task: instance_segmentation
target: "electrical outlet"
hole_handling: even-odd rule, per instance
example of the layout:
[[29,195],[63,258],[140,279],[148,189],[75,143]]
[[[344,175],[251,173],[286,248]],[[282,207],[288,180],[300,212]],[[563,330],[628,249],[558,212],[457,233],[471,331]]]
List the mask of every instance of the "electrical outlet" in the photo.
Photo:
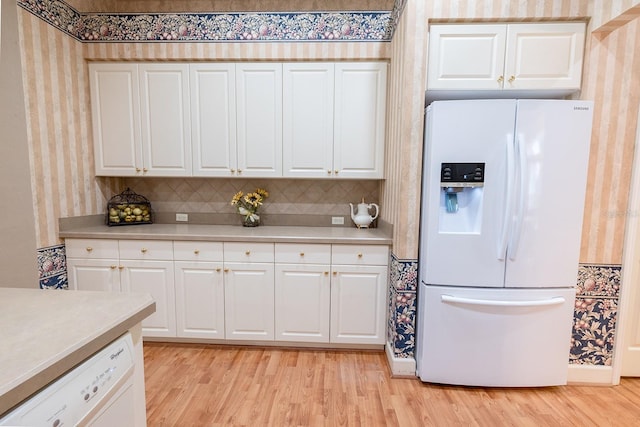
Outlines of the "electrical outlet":
[[339,216],[337,217],[332,217],[332,225],[344,225],[344,217]]
[[176,213],[176,221],[183,222],[188,222],[188,214],[184,213]]

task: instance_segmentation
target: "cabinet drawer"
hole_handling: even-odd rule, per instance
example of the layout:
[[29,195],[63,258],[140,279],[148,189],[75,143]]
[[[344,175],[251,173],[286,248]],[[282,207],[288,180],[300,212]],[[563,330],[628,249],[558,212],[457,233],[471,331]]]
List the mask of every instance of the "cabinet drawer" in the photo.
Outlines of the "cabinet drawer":
[[255,243],[233,242],[224,242],[224,262],[253,262],[274,263],[274,243]]
[[174,241],[173,252],[174,250],[174,259],[184,261],[223,261],[223,244],[219,242],[189,241]]
[[332,264],[363,265],[388,265],[388,246],[382,245],[363,246],[359,245],[332,245]]
[[293,263],[316,264],[329,264],[331,261],[331,245],[325,244],[308,244],[287,243],[275,244],[275,263]]
[[119,243],[120,259],[140,260],[144,259],[163,260],[173,260],[173,241],[142,240],[120,240]]
[[118,259],[118,241],[110,239],[66,239],[65,241],[66,255],[69,258],[100,259]]

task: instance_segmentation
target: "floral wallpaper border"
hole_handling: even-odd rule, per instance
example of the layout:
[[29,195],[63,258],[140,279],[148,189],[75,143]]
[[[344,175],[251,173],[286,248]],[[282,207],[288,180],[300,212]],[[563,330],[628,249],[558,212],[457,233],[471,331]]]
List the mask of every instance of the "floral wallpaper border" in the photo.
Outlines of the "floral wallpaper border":
[[270,13],[266,12],[230,13],[94,14],[81,14],[65,2],[58,0],[16,0],[19,6],[81,42],[166,42],[170,41],[185,42],[265,42],[286,41],[291,42],[314,41],[390,41],[406,0],[397,0],[393,11],[311,12]]
[[569,364],[608,366],[612,364],[621,283],[622,269],[620,265],[580,264],[578,272],[577,289],[574,311],[574,319],[569,360]]
[[68,289],[68,282],[65,244],[52,246],[38,249],[37,254],[37,258],[39,274],[39,285],[41,289]]
[[417,276],[418,260],[400,260],[392,252],[390,257],[389,292],[389,298],[387,340],[390,345],[396,358],[413,358],[415,351],[415,332],[417,293],[416,295],[418,275]]

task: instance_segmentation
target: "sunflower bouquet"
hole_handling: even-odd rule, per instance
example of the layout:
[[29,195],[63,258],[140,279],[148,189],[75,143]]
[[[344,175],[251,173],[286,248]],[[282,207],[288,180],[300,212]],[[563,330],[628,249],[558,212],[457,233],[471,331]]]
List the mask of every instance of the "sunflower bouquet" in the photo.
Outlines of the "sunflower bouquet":
[[258,213],[258,209],[262,205],[264,200],[270,195],[265,189],[257,188],[254,192],[245,194],[241,191],[237,192],[233,197],[231,201],[231,205],[236,207],[238,213],[243,216],[243,225],[248,226],[258,226],[260,223],[260,217]]

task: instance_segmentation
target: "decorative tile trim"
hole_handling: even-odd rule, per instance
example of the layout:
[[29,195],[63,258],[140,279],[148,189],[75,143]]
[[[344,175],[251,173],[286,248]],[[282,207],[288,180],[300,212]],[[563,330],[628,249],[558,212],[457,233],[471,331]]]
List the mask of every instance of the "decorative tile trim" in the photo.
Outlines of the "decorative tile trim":
[[139,14],[81,14],[63,1],[55,0],[18,0],[19,6],[79,41],[87,42],[266,42],[286,41],[290,42],[313,41],[390,41],[393,31],[392,26],[398,22],[390,20],[392,13],[375,11],[282,13],[251,12],[247,13],[203,13]]
[[415,351],[416,292],[417,286],[417,260],[400,260],[391,252],[389,283],[389,306],[388,319],[387,340],[393,352],[394,357],[401,358],[413,358]]
[[68,289],[68,282],[65,245],[57,245],[38,249],[37,254],[37,258],[39,274],[39,285],[41,289]]
[[581,264],[578,269],[577,294],[574,309],[574,320],[569,360],[569,364],[585,365],[610,366],[612,362],[618,311],[618,300],[620,295],[621,277],[621,265]]

